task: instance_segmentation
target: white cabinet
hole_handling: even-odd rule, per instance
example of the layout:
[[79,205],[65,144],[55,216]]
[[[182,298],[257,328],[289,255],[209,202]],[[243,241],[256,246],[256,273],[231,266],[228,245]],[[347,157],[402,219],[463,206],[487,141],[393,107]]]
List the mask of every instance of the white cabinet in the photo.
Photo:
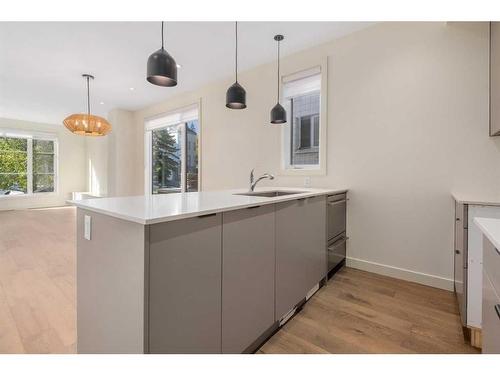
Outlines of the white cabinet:
[[467,326],[474,328],[481,328],[482,314],[482,284],[483,268],[482,233],[473,221],[475,217],[497,218],[500,219],[500,206],[490,206],[468,205],[468,232],[467,281]]
[[500,253],[484,235],[483,240],[483,246],[484,260],[482,298],[483,296],[482,307],[482,325],[483,341],[482,352],[486,354],[500,353],[500,299],[499,295],[500,291]]

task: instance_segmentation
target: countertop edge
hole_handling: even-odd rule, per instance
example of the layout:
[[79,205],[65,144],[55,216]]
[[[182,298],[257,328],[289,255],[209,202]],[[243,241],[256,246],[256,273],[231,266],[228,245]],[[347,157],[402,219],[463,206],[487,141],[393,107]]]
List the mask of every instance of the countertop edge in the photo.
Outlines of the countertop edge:
[[478,199],[474,200],[470,199],[465,199],[458,194],[452,192],[451,195],[454,200],[459,203],[464,204],[472,205],[487,206],[500,206],[500,198],[498,201],[494,200],[482,200]]
[[[262,201],[235,205],[233,206],[210,209],[193,212],[177,214],[168,216],[149,219],[143,219],[139,217],[125,215],[120,213],[86,205],[83,200],[81,201],[67,200],[68,205],[69,204],[85,210],[117,218],[123,220],[143,225],[148,225],[191,218],[201,216],[247,208],[250,207],[260,206],[278,203],[317,196],[347,193],[349,189],[329,189],[321,188],[322,191],[310,192],[270,198]],[[270,188],[268,189],[258,191],[277,190],[287,190],[287,188],[278,188],[274,189]],[[233,193],[228,191],[228,194],[235,194]]]
[[[500,219],[483,218],[479,217],[475,217],[474,222],[478,227],[481,231],[495,247],[496,249],[500,249]],[[491,222],[489,221],[493,221],[497,222],[498,226],[498,233],[494,234],[485,222]]]

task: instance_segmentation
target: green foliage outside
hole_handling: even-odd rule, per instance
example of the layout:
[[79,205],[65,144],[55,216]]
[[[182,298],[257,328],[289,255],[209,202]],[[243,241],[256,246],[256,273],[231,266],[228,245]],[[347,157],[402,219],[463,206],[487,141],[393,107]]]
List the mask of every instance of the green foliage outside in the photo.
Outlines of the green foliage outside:
[[27,140],[19,138],[8,138],[0,137],[0,190],[7,190],[13,188],[26,192],[27,192]]
[[[19,138],[12,138],[0,137],[0,194],[6,191],[21,191],[27,194],[27,186],[28,182],[27,169],[28,162],[27,157],[27,152],[28,144],[27,139]],[[33,192],[54,192],[54,142],[49,140],[41,140],[33,139]]]
[[180,163],[176,156],[178,151],[177,143],[173,135],[172,136],[167,129],[152,131],[152,156],[153,164],[152,168],[153,180],[153,192],[156,193],[158,188],[165,187],[166,180],[171,176],[173,171],[177,171]]

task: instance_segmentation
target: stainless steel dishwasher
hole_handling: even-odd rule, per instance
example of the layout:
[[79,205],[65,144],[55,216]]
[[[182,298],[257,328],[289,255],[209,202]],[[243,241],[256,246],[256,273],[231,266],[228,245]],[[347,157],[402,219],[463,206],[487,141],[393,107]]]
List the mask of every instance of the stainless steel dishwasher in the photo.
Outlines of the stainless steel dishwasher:
[[327,203],[327,212],[328,218],[327,222],[328,228],[327,254],[328,260],[328,279],[339,269],[345,264],[346,252],[346,243],[348,239],[346,232],[346,221],[347,199],[346,193],[337,194],[328,196]]

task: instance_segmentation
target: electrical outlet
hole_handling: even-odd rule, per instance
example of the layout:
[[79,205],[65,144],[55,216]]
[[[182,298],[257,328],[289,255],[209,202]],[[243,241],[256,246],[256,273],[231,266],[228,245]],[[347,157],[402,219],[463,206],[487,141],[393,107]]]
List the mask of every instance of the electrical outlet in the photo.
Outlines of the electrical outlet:
[[84,238],[87,240],[91,240],[91,216],[87,215],[84,215]]
[[304,187],[310,187],[311,185],[311,181],[310,177],[305,177],[304,180]]

